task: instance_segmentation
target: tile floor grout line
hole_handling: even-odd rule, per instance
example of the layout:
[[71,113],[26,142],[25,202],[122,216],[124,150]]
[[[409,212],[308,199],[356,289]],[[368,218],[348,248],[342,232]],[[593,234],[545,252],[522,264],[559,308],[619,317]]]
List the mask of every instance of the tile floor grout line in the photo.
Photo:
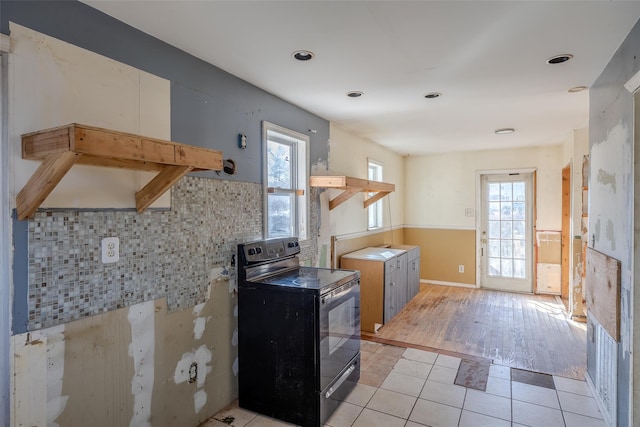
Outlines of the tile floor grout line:
[[[362,418],[366,408],[373,426],[380,426],[382,421],[374,414],[382,414],[398,420],[398,425],[402,425],[406,427],[410,425],[422,426],[432,420],[432,416],[437,416],[439,409],[435,407],[427,412],[427,418],[420,418],[418,422],[410,419],[417,407],[420,399],[438,405],[442,408],[446,407],[455,409],[459,411],[456,424],[456,418],[452,417],[447,418],[451,421],[451,426],[457,425],[459,427],[462,423],[463,416],[466,412],[465,422],[489,422],[492,418],[494,423],[501,422],[507,423],[510,422],[512,426],[517,423],[514,411],[515,407],[521,404],[529,405],[527,410],[539,411],[543,409],[554,412],[560,410],[560,417],[556,418],[555,425],[568,425],[567,416],[574,417],[581,417],[584,421],[593,420],[594,423],[603,425],[603,418],[598,418],[569,410],[564,410],[560,400],[560,392],[564,393],[563,396],[573,399],[568,402],[574,402],[573,398],[579,399],[583,399],[587,402],[593,402],[593,396],[586,395],[582,393],[578,393],[571,391],[559,390],[556,385],[556,379],[553,380],[555,394],[558,407],[548,406],[548,403],[541,404],[534,402],[541,401],[547,402],[547,398],[542,395],[537,394],[535,388],[539,387],[546,389],[550,388],[524,382],[514,381],[512,375],[513,372],[511,367],[498,364],[490,364],[490,374],[492,366],[497,366],[498,369],[493,368],[494,374],[488,377],[500,380],[507,380],[508,384],[509,396],[491,393],[486,390],[478,390],[473,392],[502,399],[508,398],[510,410],[509,420],[495,415],[492,411],[487,412],[481,407],[475,408],[482,412],[474,410],[465,409],[465,405],[469,402],[469,390],[475,390],[475,389],[455,384],[455,379],[451,382],[430,380],[431,375],[435,375],[433,371],[437,366],[453,371],[451,360],[444,356],[439,362],[443,364],[436,365],[438,358],[441,354],[438,354],[432,365],[421,361],[427,358],[420,356],[416,356],[417,360],[410,359],[403,356],[407,349],[406,347],[402,353],[391,351],[383,352],[382,347],[375,351],[379,354],[385,353],[392,356],[387,360],[392,362],[393,366],[385,366],[382,370],[382,374],[386,375],[384,380],[377,386],[370,385],[365,383],[359,383],[365,386],[366,391],[363,395],[366,399],[360,401],[364,406],[353,404],[356,408],[347,411],[348,419],[354,418],[352,422],[345,424],[346,419],[342,417],[336,419],[330,424],[326,426],[337,427],[349,426],[352,427],[362,424],[365,418]],[[423,382],[417,392],[417,396],[398,391],[382,388],[381,386],[391,373],[399,376],[400,386],[404,377],[420,379]],[[393,393],[399,396],[406,396],[402,399],[412,398],[415,399],[409,411],[406,405],[403,410],[393,402],[389,407],[389,402],[382,406],[377,405],[377,408],[367,407],[373,402],[374,396],[381,390]],[[426,378],[419,376],[399,372],[394,369],[400,360],[420,363],[411,368],[425,371],[419,371],[426,373]],[[255,413],[251,413],[250,418],[242,425],[256,425],[260,423],[262,419],[258,420],[262,415]],[[581,390],[580,385],[583,381],[568,378],[572,382],[564,384],[573,390]],[[434,390],[429,391],[429,398],[423,398],[422,396],[425,391],[428,381],[436,385]],[[448,387],[462,387],[464,390],[464,394],[457,392],[450,391]],[[378,365],[373,365],[370,369],[374,372],[380,372]],[[514,398],[514,387],[517,386],[519,395],[518,398]],[[531,401],[521,400],[529,398],[522,393],[531,393]],[[494,391],[499,392],[504,389],[504,382],[503,384]],[[282,426],[289,425],[284,423],[280,424],[276,422],[272,425]],[[437,387],[438,384],[446,386],[446,390]],[[440,375],[441,379],[445,379],[450,373],[444,375]],[[213,416],[213,420],[219,420],[219,417]],[[450,403],[443,403],[437,400],[446,401]],[[407,414],[406,418],[402,415],[395,414]],[[405,369],[408,366],[402,366],[401,369]],[[534,386],[533,391],[529,387]],[[525,415],[521,411],[519,415]],[[508,375],[504,374],[507,369]],[[415,386],[412,393],[415,393]],[[500,373],[500,375],[495,375],[495,373]],[[550,397],[546,391],[546,396]],[[525,410],[525,406],[520,409]],[[358,419],[362,420],[358,424]],[[242,416],[245,420],[246,415]],[[390,368],[390,372],[386,370]],[[435,389],[436,393],[432,393]],[[367,397],[370,392],[372,394]],[[442,395],[442,399],[438,398]],[[265,416],[265,419],[270,418]],[[394,380],[397,381],[398,377]]]

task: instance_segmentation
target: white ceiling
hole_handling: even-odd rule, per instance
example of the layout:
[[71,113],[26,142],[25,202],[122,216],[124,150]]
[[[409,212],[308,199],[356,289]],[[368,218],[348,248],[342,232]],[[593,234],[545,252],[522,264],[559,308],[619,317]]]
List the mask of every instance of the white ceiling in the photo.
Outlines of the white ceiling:
[[[640,16],[640,2],[606,1],[203,1],[86,1],[89,5],[200,58],[275,95],[399,153],[413,154],[556,144],[569,137],[573,129],[588,127],[588,91],[568,93],[569,88],[593,83]],[[302,49],[314,51],[315,59],[305,62],[294,61],[291,52]],[[574,60],[554,66],[545,63],[550,56],[572,53]],[[494,135],[493,130],[504,127],[517,128],[512,135]],[[345,93],[356,90],[365,92],[361,98],[347,98]],[[427,100],[423,95],[435,91],[443,93],[439,99]]]

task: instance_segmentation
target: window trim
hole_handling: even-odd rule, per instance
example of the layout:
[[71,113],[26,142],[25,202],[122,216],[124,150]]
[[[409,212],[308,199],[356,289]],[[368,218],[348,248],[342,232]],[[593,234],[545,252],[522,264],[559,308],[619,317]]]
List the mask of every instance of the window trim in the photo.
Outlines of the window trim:
[[[262,121],[262,146],[263,168],[263,237],[268,238],[269,234],[268,230],[269,224],[268,211],[269,186],[268,185],[268,135],[269,131],[277,132],[290,138],[291,140],[278,141],[294,144],[296,154],[297,178],[297,183],[294,189],[274,189],[274,193],[294,193],[299,195],[300,190],[304,192],[302,204],[297,199],[295,208],[296,212],[295,225],[296,233],[300,241],[304,241],[310,239],[309,225],[310,227],[309,196],[309,175],[310,137],[306,135],[267,121]],[[301,222],[304,222],[302,230],[301,227]],[[305,150],[301,156],[301,149]],[[302,141],[302,147],[299,146]]]
[[[367,209],[367,230],[378,230],[384,228],[384,223],[383,208],[382,204],[383,200],[381,199],[371,205]],[[374,181],[382,182],[383,180],[384,167],[383,163],[378,161],[371,158],[367,158],[367,179],[372,180],[369,175],[369,172],[372,166],[376,167],[379,171],[380,176]],[[370,226],[370,221],[371,209],[376,209],[376,216],[378,220],[375,226]],[[368,198],[377,193],[367,193]]]

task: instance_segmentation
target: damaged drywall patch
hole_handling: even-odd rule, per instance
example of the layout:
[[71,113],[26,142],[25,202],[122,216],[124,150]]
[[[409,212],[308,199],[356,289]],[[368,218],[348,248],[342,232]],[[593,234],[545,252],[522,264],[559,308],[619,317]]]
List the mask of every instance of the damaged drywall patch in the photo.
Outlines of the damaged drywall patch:
[[602,184],[605,188],[608,187],[614,194],[616,191],[616,177],[615,173],[611,174],[602,169],[599,169],[597,177],[597,181]]
[[[312,162],[311,167],[311,173],[312,175],[317,174],[327,174],[323,172],[325,172],[329,170],[328,162],[327,161],[320,158],[319,157],[316,161]],[[329,141],[327,144],[327,154],[329,150]]]
[[207,393],[203,390],[198,390],[194,395],[194,407],[195,413],[199,413],[202,408],[203,408],[207,401]]
[[194,335],[194,339],[198,340],[202,338],[206,327],[206,323],[208,319],[200,315],[206,304],[207,303],[203,303],[196,305],[193,309],[193,315],[198,317],[193,320],[194,324],[194,329],[193,331]]
[[232,365],[232,371],[234,375],[235,376],[237,377],[238,376],[239,368],[239,364],[238,359],[236,356]]
[[193,307],[193,315],[196,316],[200,316],[206,304],[207,303],[200,303]]
[[[232,365],[232,369],[233,375],[237,377],[238,375],[239,370],[239,366],[238,357],[236,356],[234,360]],[[238,343],[238,328],[236,327],[233,334],[231,343],[233,347],[237,347]],[[238,307],[237,303],[234,307],[234,309],[233,313],[235,318],[239,317],[238,316]]]
[[129,347],[129,354],[134,360],[134,374],[131,384],[131,391],[134,398],[133,414],[130,423],[130,427],[151,426],[151,405],[154,380],[155,325],[154,317],[155,310],[154,300],[130,306],[127,318],[131,326],[132,341]]
[[624,232],[632,228],[632,219],[630,214],[633,210],[633,156],[632,129],[623,121],[619,121],[608,129],[606,136],[603,140],[593,143],[591,147],[590,161],[591,179],[589,186],[589,212],[590,246],[606,253],[619,259],[624,263],[630,262],[630,252],[623,249],[633,246],[631,233]]
[[[174,382],[178,384],[191,381],[190,375],[195,371],[196,375],[195,382],[198,390],[194,394],[194,407],[197,414],[207,402],[207,394],[203,388],[207,375],[211,373],[212,369],[210,365],[212,358],[212,353],[206,345],[201,345],[199,348],[191,352],[184,353],[178,362],[174,374]],[[191,368],[195,363],[195,370]]]
[[[64,356],[65,348],[64,325],[57,326],[48,330],[47,343],[46,349],[47,353],[47,426],[52,427],[57,427],[59,426],[55,421],[63,411],[70,396],[62,395],[63,380],[64,374]],[[29,343],[34,344],[38,339]]]
[[617,249],[616,248],[615,227],[613,222],[610,220],[608,220],[606,226],[605,232],[606,238],[610,241],[611,245],[611,249],[613,250]]
[[201,339],[205,330],[206,323],[206,319],[203,317],[198,317],[193,321],[194,323],[194,339],[198,340]]

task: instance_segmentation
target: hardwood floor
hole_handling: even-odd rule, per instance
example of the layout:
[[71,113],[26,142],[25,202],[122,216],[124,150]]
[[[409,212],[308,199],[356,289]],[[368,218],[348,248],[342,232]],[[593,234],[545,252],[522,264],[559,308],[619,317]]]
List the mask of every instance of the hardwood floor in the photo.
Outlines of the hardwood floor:
[[422,284],[420,293],[390,322],[382,327],[377,334],[362,333],[364,338],[391,340],[452,352],[487,358],[497,364],[583,380],[586,367],[586,325],[569,320],[562,303],[553,296],[520,294],[486,290]]

